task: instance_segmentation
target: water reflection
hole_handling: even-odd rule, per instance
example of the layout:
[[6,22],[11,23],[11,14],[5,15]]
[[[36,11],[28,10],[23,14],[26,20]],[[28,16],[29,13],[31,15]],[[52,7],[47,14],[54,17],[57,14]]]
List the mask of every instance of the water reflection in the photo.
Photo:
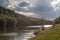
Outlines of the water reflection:
[[[6,40],[23,40],[27,40],[32,37],[36,37],[35,36],[33,33],[39,29],[41,28],[40,24],[39,26],[28,26],[27,29],[21,30],[19,30],[19,33],[6,33],[0,34],[0,36],[3,36],[2,39],[3,40],[5,40],[3,37],[6,37]],[[53,25],[44,25],[45,29],[47,27],[51,27]],[[8,37],[9,37],[9,38],[8,39]]]

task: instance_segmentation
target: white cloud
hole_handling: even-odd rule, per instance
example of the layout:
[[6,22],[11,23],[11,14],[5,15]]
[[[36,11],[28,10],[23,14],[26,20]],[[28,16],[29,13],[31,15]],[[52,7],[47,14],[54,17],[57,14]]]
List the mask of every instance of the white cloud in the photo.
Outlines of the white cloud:
[[13,8],[18,7],[19,2],[14,0],[10,0],[8,1],[9,3],[7,7],[7,8],[11,9],[15,9]]
[[28,10],[28,8],[26,7],[22,7],[26,10]]
[[7,8],[12,9],[17,8],[15,7],[21,8],[25,10],[28,10],[29,7],[33,7],[32,6],[31,4],[27,6],[23,7],[21,7],[18,5],[22,2],[27,2],[25,3],[29,4],[29,1],[25,0],[9,0],[9,6],[8,4]]
[[24,15],[31,17],[38,17],[39,15],[35,13],[27,12],[19,12],[15,11],[18,13]]
[[11,5],[8,5],[7,8],[12,9],[16,8],[15,7]]
[[[13,9],[16,11],[20,12],[21,14],[23,14],[23,15],[27,15],[27,16],[33,16],[35,17],[40,15],[40,16],[43,16],[43,17],[48,19],[48,18],[55,18],[54,14],[55,15],[55,12],[57,15],[58,13],[56,13],[57,10],[60,8],[59,6],[60,6],[60,0],[53,0],[53,1],[52,0],[9,0],[9,2],[8,2],[8,8]],[[30,4],[26,6],[27,5],[23,6],[23,7],[19,6],[20,3],[22,2],[26,2]],[[39,14],[39,15],[36,14]],[[53,10],[54,10],[54,11]],[[59,14],[60,14],[60,13]],[[47,14],[48,14],[48,15]],[[47,15],[47,16],[46,15]],[[52,16],[53,15],[53,16]],[[50,16],[50,17],[49,17]]]
[[55,11],[59,8],[60,4],[60,0],[53,0],[51,3],[51,4]]

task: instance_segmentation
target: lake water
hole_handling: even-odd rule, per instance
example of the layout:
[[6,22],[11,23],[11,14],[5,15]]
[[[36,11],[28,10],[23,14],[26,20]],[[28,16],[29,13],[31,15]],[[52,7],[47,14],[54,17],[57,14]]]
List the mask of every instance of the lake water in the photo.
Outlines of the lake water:
[[[41,25],[38,26],[27,26],[28,29],[25,30],[20,30],[20,33],[3,33],[3,34],[0,34],[0,35],[8,38],[8,40],[28,40],[29,38],[31,38],[31,37],[35,37],[35,35],[33,34],[34,32],[41,29]],[[47,28],[53,26],[53,25],[44,25],[45,28]],[[9,37],[9,38],[8,37]]]

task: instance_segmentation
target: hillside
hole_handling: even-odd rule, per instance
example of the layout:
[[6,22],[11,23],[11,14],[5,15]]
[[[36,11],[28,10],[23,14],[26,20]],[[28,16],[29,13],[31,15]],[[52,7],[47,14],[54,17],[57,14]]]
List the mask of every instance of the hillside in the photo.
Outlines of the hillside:
[[[10,31],[14,32],[16,30],[14,29],[21,28],[19,29],[25,28],[21,26],[35,25],[35,23],[33,23],[38,21],[33,21],[37,19],[36,18],[28,17],[27,16],[16,13],[14,12],[16,11],[5,8],[1,6],[0,7],[0,32],[7,32],[5,31],[12,32]],[[32,19],[34,20],[31,20]],[[39,18],[39,20],[40,20],[40,19]],[[37,26],[37,23],[36,24]]]
[[[0,31],[3,32],[9,31],[7,32],[11,31],[14,32],[17,28],[21,29],[26,27],[25,26],[37,25],[46,24],[51,24],[52,22],[47,20],[38,18],[30,17],[23,15],[17,13],[13,10],[8,9],[1,6],[0,7]],[[22,26],[23,26],[23,27],[22,28]]]

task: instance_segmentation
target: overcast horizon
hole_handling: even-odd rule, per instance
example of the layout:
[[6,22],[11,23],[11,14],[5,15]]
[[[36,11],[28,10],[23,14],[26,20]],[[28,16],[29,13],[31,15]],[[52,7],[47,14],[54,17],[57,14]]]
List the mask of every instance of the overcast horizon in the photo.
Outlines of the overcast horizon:
[[13,10],[14,10],[19,13],[22,14],[29,16],[41,18],[41,17],[47,19],[53,19],[59,16],[60,16],[60,0],[0,0],[0,6],[1,6],[12,9]]

